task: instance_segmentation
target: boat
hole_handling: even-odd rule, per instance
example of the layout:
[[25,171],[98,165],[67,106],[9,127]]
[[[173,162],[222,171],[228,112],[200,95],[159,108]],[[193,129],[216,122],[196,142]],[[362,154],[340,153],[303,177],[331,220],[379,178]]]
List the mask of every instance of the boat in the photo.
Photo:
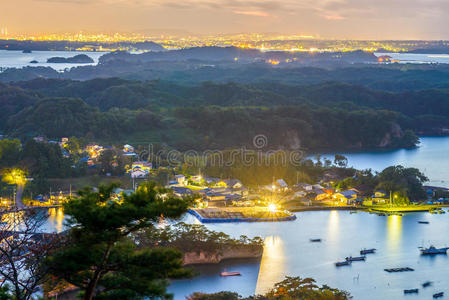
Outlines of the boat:
[[319,239],[310,239],[310,242],[321,242],[322,240],[318,238]]
[[418,221],[419,224],[429,224],[429,221]]
[[386,214],[384,213],[379,213],[376,215],[381,216],[386,216]]
[[242,274],[239,272],[222,272],[221,271],[220,276],[224,277],[233,276],[239,276]]
[[444,296],[444,292],[438,292],[440,293],[433,294],[433,298],[439,298]]
[[424,248],[420,249],[422,255],[432,255],[443,254],[447,254],[447,249],[448,251],[449,247],[441,248],[437,248],[433,246],[428,247],[430,248]]
[[350,211],[350,214],[359,213],[356,211]]
[[371,254],[375,253],[376,249],[374,248],[370,248],[372,249],[362,249],[360,252],[361,255]]
[[415,288],[417,289],[408,289],[404,290],[404,294],[408,294],[417,293],[419,292],[419,289]]
[[346,261],[348,260],[341,262],[337,262],[334,264],[338,267],[342,266],[346,266],[351,265],[352,262],[350,261]]
[[430,281],[426,281],[428,282],[424,282],[422,285],[423,288],[428,287],[432,285],[432,282]]
[[365,261],[366,257],[365,256],[355,257],[349,256],[351,257],[346,257],[345,260],[348,261]]

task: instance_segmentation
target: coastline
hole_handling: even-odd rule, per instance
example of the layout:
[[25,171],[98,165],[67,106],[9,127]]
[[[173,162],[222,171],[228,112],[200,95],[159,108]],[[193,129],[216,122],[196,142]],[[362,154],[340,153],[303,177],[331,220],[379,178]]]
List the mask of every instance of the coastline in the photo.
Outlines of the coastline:
[[190,265],[213,264],[218,264],[224,260],[233,259],[252,259],[261,258],[263,254],[263,247],[258,247],[252,246],[245,245],[241,246],[228,246],[222,251],[213,253],[209,253],[205,251],[184,253],[183,259],[184,265]]

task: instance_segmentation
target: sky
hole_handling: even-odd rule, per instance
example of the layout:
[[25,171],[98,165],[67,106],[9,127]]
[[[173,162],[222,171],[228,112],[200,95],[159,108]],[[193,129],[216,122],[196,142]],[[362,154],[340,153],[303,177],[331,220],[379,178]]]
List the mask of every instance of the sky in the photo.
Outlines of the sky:
[[444,0],[0,0],[0,27],[7,27],[10,33],[22,33],[33,34],[42,33],[87,31],[92,32],[119,32],[201,34],[258,33],[272,33],[310,35],[325,38],[364,39],[449,39],[449,0]]

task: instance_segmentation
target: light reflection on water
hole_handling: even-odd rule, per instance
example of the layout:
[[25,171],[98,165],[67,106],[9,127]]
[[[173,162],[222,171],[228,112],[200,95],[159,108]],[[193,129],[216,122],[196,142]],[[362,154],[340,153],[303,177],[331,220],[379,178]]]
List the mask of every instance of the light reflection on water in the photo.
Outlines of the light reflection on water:
[[49,212],[49,215],[48,222],[51,227],[51,223],[52,224],[55,230],[55,231],[60,232],[63,230],[64,213],[62,208],[50,208],[48,214]]
[[397,251],[401,248],[402,234],[402,217],[397,215],[396,215],[386,217],[387,219],[387,241],[388,251],[393,252]]
[[263,294],[269,290],[270,290],[272,283],[281,281],[285,275],[285,256],[283,247],[283,243],[282,239],[278,236],[269,236],[265,238],[264,245],[264,252],[261,260],[259,272],[257,280],[256,291],[257,294]]

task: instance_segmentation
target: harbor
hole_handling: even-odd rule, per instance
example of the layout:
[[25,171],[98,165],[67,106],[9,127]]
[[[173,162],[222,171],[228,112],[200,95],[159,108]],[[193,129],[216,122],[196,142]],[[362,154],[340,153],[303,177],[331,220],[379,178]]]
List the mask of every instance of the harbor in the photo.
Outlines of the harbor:
[[[224,261],[214,266],[199,266],[194,268],[200,272],[200,276],[191,280],[173,282],[169,290],[176,293],[175,299],[180,300],[192,290],[210,292],[233,289],[243,295],[265,292],[286,275],[302,274],[302,277],[311,277],[316,279],[318,284],[326,284],[350,291],[355,299],[401,299],[406,296],[404,290],[419,288],[418,296],[424,299],[432,299],[433,295],[442,292],[449,293],[445,279],[449,274],[449,255],[421,255],[420,246],[427,248],[433,244],[437,248],[449,245],[449,239],[440,233],[442,228],[449,228],[449,214],[431,214],[427,212],[406,213],[402,216],[394,215],[382,217],[362,211],[355,214],[345,211],[311,211],[296,213],[296,220],[288,222],[258,222],[242,224],[234,223],[208,223],[207,227],[212,230],[219,230],[234,236],[245,235],[249,237],[260,236],[266,241],[262,259],[249,262],[238,260]],[[355,261],[340,267],[335,266],[335,262],[346,262],[345,258],[365,256],[365,261]],[[410,267],[413,271],[387,273],[384,269],[398,269]],[[222,271],[233,272],[240,272],[241,276],[220,277]],[[198,219],[188,214],[183,221],[197,223]],[[430,224],[423,225],[417,222],[426,220]],[[310,242],[319,238],[322,242]]]

